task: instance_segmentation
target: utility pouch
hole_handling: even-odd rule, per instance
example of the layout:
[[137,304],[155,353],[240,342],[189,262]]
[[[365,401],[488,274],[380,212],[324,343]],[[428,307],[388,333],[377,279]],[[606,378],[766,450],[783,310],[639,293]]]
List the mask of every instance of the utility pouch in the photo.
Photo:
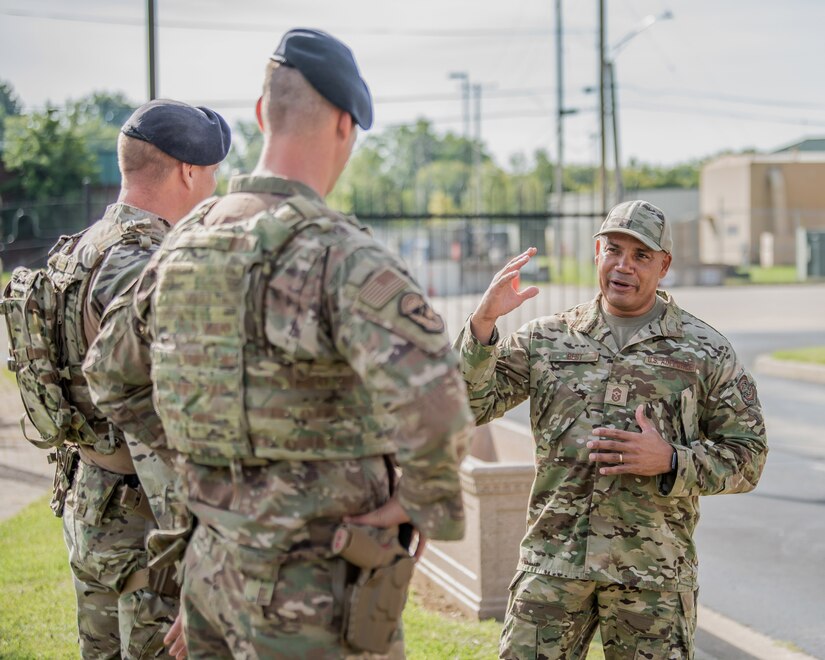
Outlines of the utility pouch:
[[413,574],[414,561],[394,536],[385,545],[372,537],[361,527],[342,525],[336,531],[332,544],[332,552],[360,569],[356,580],[347,587],[344,609],[342,631],[342,639],[356,651],[385,654],[389,651],[404,608],[408,586]]
[[53,493],[50,503],[50,507],[57,518],[62,517],[69,488],[71,487],[79,459],[79,452],[75,446],[64,445],[55,449],[48,457],[48,463],[55,463],[55,472],[53,484]]

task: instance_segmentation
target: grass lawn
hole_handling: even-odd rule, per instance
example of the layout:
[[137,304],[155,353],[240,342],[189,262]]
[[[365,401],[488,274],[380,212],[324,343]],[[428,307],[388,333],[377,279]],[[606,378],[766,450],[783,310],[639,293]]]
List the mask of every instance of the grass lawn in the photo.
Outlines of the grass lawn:
[[78,658],[75,625],[75,601],[60,520],[53,516],[48,506],[48,499],[42,498],[12,518],[0,524],[0,592],[3,602],[0,608],[0,658]]
[[789,349],[777,351],[772,354],[774,359],[825,365],[825,346],[818,346],[816,347],[810,347],[794,349]]
[[770,267],[751,266],[740,268],[736,271],[744,277],[738,278],[729,278],[725,281],[725,285],[756,284],[789,284],[798,282],[797,274],[795,266],[776,266]]
[[[0,592],[2,599],[0,610],[0,658],[28,659],[43,658],[78,658],[78,648],[76,640],[74,595],[60,521],[52,515],[45,498],[34,503],[9,520],[0,523]],[[482,622],[452,619],[440,613],[424,609],[417,601],[413,590],[404,614],[406,649],[409,660],[451,659],[482,660],[496,658],[501,623],[491,620]],[[599,640],[592,644],[587,660],[604,660]]]

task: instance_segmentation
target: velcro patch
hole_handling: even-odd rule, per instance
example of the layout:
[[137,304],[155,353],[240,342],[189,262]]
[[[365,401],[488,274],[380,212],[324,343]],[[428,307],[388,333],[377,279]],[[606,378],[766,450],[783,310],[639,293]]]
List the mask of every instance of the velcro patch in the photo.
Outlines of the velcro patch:
[[645,357],[645,363],[656,366],[661,366],[676,369],[681,371],[692,372],[696,372],[696,365],[694,361],[690,360],[682,360],[666,356],[661,356],[654,355]]
[[741,377],[737,381],[736,386],[741,396],[743,401],[746,405],[751,406],[755,404],[757,400],[757,393],[755,384],[751,378],[744,372]]
[[597,362],[599,358],[599,353],[595,351],[575,352],[577,351],[552,351],[547,355],[550,362]]
[[364,303],[377,310],[383,308],[393,297],[407,286],[407,282],[393,270],[386,268],[371,277],[359,293],[359,297]]
[[612,405],[625,406],[627,402],[629,390],[628,386],[620,383],[608,383],[605,393],[604,403]]
[[430,307],[421,294],[413,292],[409,292],[404,294],[400,299],[398,305],[399,313],[429,333],[438,334],[444,331],[445,327],[443,319]]

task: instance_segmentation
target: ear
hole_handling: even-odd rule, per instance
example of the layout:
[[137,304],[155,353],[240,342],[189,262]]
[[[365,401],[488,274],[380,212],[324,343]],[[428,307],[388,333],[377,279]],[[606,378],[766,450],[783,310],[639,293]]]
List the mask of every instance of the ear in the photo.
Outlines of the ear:
[[672,260],[672,254],[666,253],[663,260],[662,267],[660,273],[659,279],[664,278],[668,271]]
[[180,171],[182,183],[187,190],[193,190],[195,183],[194,170],[194,166],[188,163],[180,162]]
[[262,96],[257,99],[255,108],[255,112],[259,129],[263,132],[264,128],[262,118]]
[[341,110],[339,112],[336,130],[337,135],[344,141],[348,141],[353,130],[355,130],[355,123],[351,115],[347,111]]
[[599,258],[601,247],[601,240],[597,237],[595,245],[595,249],[594,262],[597,263]]

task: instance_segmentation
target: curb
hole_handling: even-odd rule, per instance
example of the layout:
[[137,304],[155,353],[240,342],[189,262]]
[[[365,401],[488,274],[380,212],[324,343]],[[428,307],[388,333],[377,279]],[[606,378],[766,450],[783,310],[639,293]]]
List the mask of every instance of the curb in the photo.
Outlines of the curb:
[[743,657],[752,657],[761,660],[815,660],[815,658],[801,651],[786,647],[782,643],[707,608],[699,605],[697,609],[698,627],[737,649],[743,653]]
[[821,384],[825,384],[825,366],[800,362],[785,360],[779,360],[774,358],[769,355],[759,355],[755,362],[755,370],[761,374],[783,378]]

